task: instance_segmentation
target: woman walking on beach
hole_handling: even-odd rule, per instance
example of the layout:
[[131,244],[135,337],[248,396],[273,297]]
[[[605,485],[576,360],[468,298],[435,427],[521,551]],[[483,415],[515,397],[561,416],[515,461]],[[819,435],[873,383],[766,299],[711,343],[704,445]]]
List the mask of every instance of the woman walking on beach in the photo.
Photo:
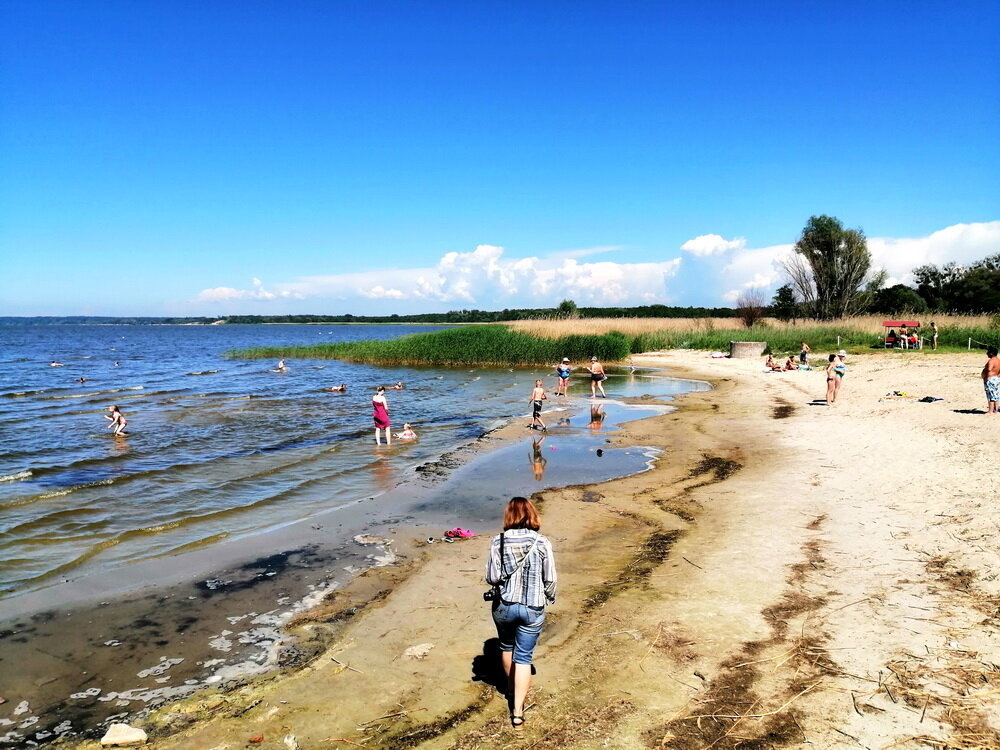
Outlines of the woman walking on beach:
[[556,589],[556,571],[552,546],[548,539],[539,533],[540,521],[536,506],[524,497],[515,497],[507,504],[504,514],[504,531],[492,540],[486,571],[486,581],[493,587],[492,616],[497,629],[504,671],[508,681],[508,698],[513,729],[522,730],[524,723],[524,703],[530,684],[533,652],[545,620],[545,605],[555,603]]
[[591,360],[591,364],[587,369],[591,376],[591,384],[592,394],[591,398],[596,398],[596,390],[599,389],[602,397],[606,398],[606,394],[603,387],[603,382],[607,377],[602,366],[595,355]]
[[385,388],[382,386],[378,386],[375,395],[372,399],[376,444],[381,446],[381,431],[385,431],[386,444],[391,445],[390,419],[388,412],[388,402],[385,396]]

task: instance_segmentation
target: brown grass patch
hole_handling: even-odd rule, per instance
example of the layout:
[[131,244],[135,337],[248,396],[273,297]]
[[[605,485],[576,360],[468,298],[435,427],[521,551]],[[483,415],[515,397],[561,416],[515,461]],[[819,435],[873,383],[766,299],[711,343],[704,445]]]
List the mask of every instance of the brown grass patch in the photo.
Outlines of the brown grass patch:
[[[662,331],[677,331],[707,333],[717,330],[737,329],[743,327],[739,318],[579,318],[577,319],[525,320],[505,323],[516,330],[547,338],[557,338],[568,335],[601,335],[614,331],[632,335]],[[844,326],[875,335],[883,333],[884,316],[862,315],[824,322],[823,325]],[[953,315],[935,314],[933,319],[940,326],[989,327],[992,315]],[[761,322],[776,330],[806,329],[820,325],[815,321],[805,320],[784,322],[773,318],[765,318]]]

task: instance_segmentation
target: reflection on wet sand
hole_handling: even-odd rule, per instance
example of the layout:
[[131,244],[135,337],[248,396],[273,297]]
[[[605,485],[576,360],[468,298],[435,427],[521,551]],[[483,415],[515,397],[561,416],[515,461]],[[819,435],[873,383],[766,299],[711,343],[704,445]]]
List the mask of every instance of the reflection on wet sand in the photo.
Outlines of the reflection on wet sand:
[[545,436],[538,436],[533,439],[532,444],[531,467],[535,480],[542,481],[547,463],[547,461],[541,449]]

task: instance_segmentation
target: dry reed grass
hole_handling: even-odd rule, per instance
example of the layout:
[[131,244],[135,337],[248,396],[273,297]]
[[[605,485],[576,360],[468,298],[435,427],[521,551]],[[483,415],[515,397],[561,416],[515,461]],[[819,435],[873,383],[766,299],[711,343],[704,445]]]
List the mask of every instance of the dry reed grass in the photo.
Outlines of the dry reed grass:
[[[507,324],[519,331],[544,338],[557,338],[571,334],[596,335],[617,331],[630,336],[663,331],[677,332],[710,333],[717,330],[729,330],[742,328],[742,322],[737,318],[577,318],[573,319],[544,319],[515,321]],[[933,320],[938,326],[989,327],[992,315],[967,315],[935,314],[911,316],[926,326]],[[882,323],[889,318],[881,315],[859,315],[826,322],[820,325],[841,326],[877,335],[883,331]],[[783,322],[770,317],[761,321],[774,330],[788,330],[812,328],[820,324],[812,320],[800,320],[793,322]]]

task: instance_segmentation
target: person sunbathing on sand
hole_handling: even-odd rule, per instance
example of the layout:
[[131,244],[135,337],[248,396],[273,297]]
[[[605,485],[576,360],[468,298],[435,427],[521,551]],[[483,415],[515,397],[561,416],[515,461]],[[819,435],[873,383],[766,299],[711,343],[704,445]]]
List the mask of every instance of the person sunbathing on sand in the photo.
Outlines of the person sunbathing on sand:
[[798,365],[795,361],[794,355],[789,355],[784,365],[784,370],[787,371],[800,369]]
[[782,366],[774,360],[772,355],[769,354],[765,362],[764,367],[772,371],[782,371]]

